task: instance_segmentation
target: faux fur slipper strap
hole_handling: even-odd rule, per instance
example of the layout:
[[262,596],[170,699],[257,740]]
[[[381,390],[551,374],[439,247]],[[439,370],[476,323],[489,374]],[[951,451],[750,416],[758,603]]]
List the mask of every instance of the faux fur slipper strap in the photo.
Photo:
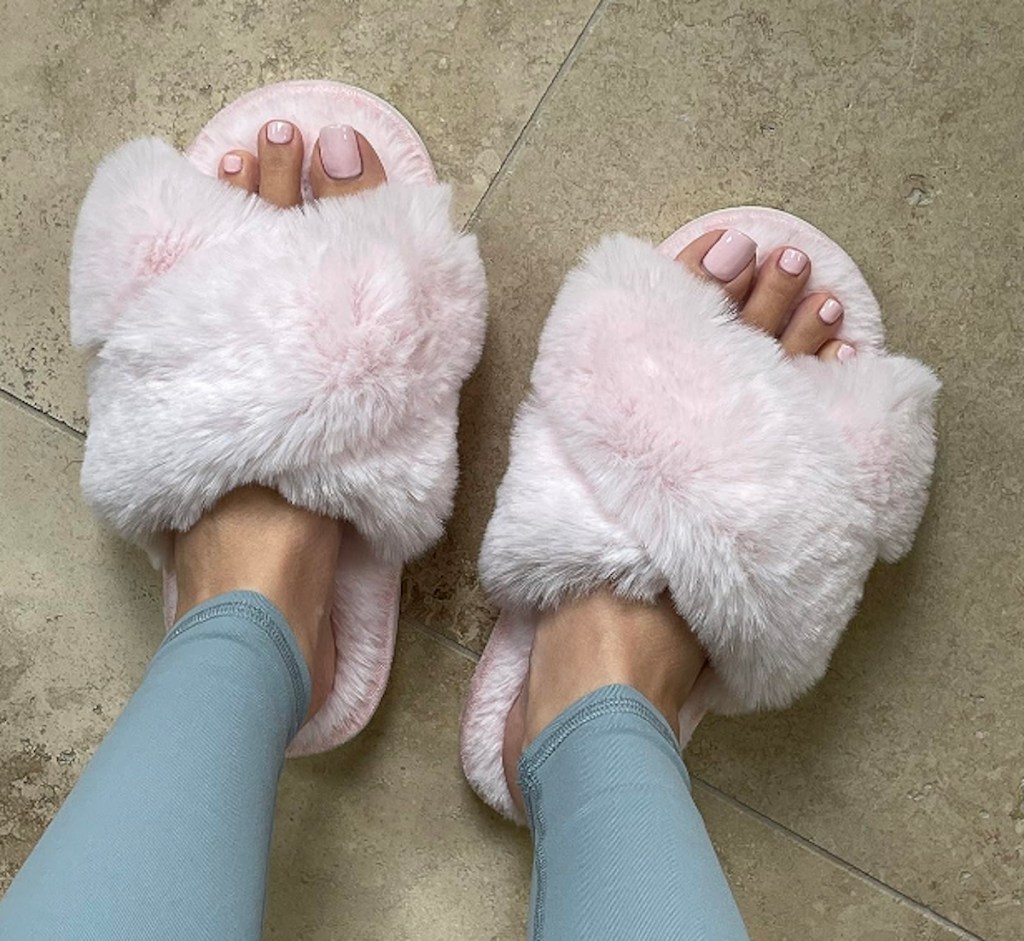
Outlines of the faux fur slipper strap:
[[[704,704],[720,712],[785,706],[821,676],[876,558],[895,559],[908,550],[925,505],[934,452],[933,404],[939,383],[926,366],[882,351],[880,322],[850,323],[862,339],[857,357],[843,364],[804,357],[786,359],[774,339],[739,322],[719,286],[699,279],[655,248],[626,236],[607,237],[568,277],[546,324],[533,374],[533,392],[520,410],[513,435],[510,462],[482,548],[481,571],[486,588],[507,611],[541,610],[610,582],[626,597],[652,600],[666,588],[706,649],[714,671]],[[487,698],[478,690],[470,712]]]
[[459,235],[450,222],[448,186],[394,182],[350,198],[325,200],[283,211],[209,177],[163,142],[142,139],[122,147],[101,165],[85,200],[74,241],[71,280],[72,340],[92,353],[89,372],[90,427],[82,476],[84,494],[97,513],[127,538],[152,546],[158,532],[187,529],[223,493],[248,482],[274,487],[295,504],[352,522],[382,561],[400,564],[439,537],[456,481],[455,427],[458,389],[478,359],[484,334],[485,283],[474,237]]

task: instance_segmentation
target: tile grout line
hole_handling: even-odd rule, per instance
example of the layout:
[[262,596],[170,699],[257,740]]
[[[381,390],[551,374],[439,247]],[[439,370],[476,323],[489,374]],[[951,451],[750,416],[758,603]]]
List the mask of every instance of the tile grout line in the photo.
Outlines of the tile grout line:
[[962,941],[986,941],[983,937],[950,920],[923,903],[913,898],[826,849],[740,800],[730,795],[703,779],[693,776],[695,786],[722,800],[737,810],[751,815],[771,829],[795,841],[804,848],[867,883],[941,927],[958,934]]
[[419,633],[425,635],[430,639],[437,642],[454,654],[475,664],[479,661],[480,655],[444,634],[430,627],[416,619],[406,615],[400,615],[400,622],[408,625]]
[[[928,920],[947,930],[957,933],[962,941],[986,941],[982,937],[945,917],[923,903],[909,896],[846,860],[827,850],[793,830],[701,778],[693,776],[694,785],[722,800],[740,812],[752,816],[774,831],[797,842],[801,846],[882,892],[901,904],[905,905]],[[459,656],[474,663],[479,662],[479,655],[451,638],[411,617],[403,616],[402,621],[417,631]]]
[[511,162],[521,148],[526,136],[535,124],[539,113],[563,76],[574,64],[585,41],[593,30],[608,0],[598,0],[598,2],[541,96],[486,188],[463,227],[463,232],[470,232],[478,220],[486,202],[492,191],[505,176]]
[[56,429],[73,437],[80,443],[85,440],[85,434],[77,429],[52,415],[43,409],[24,400],[8,390],[0,388],[0,401],[5,401],[17,408],[27,412],[37,419],[56,428]]

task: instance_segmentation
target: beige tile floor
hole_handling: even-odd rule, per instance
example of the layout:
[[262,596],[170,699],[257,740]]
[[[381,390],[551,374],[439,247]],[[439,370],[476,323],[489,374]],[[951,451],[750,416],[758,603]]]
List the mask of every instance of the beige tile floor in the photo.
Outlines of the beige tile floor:
[[1020,573],[1024,527],[1024,345],[1021,294],[1024,63],[1017,50],[1024,8],[1013,0],[964,5],[953,0],[728,0],[685,2],[320,2],[234,0],[224,3],[3,0],[0,20],[0,480],[0,890],[9,881],[134,686],[159,638],[158,585],[143,561],[100,530],[79,503],[76,479],[85,414],[81,363],[66,340],[66,264],[75,211],[97,157],[125,137],[154,132],[184,145],[212,111],[249,87],[289,77],[325,76],[360,83],[393,100],[419,126],[443,174],[457,185],[457,212],[481,238],[492,287],[492,319],[485,358],[463,401],[463,486],[448,540],[411,570],[396,674],[379,717],[350,749],[288,765],[279,802],[267,936],[276,939],[521,937],[530,857],[526,839],[478,805],[460,781],[454,747],[459,704],[493,618],[473,579],[473,559],[502,468],[513,407],[524,391],[540,325],[564,272],[585,245],[612,228],[656,239],[698,211],[748,201],[791,209],[834,234],[861,264],[886,309],[892,346],[927,360],[942,374],[941,452],[932,504],[912,557],[873,575],[864,604],[823,685],[786,714],[706,722],[690,753],[697,795],[754,939],[1020,939],[1024,934],[1024,585]]

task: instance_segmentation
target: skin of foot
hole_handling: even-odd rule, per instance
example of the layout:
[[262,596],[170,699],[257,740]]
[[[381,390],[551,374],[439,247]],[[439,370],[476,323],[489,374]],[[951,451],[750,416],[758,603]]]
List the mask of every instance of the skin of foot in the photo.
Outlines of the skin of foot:
[[[695,635],[674,609],[666,593],[653,606],[623,601],[607,588],[585,598],[569,602],[539,617],[526,681],[508,717],[503,745],[503,762],[509,790],[520,811],[524,811],[517,776],[517,763],[525,747],[564,709],[588,693],[610,684],[628,684],[654,703],[678,737],[678,714],[707,659]],[[788,355],[846,361],[856,354],[854,348],[836,339],[844,311],[838,300],[825,291],[804,295],[813,261],[796,246],[779,247],[757,264],[755,242],[738,230],[717,230],[706,233],[682,249],[676,260],[700,277],[718,282],[736,306],[740,320],[773,336]]]
[[[174,560],[178,589],[176,620],[198,604],[230,590],[251,590],[263,594],[282,612],[308,665],[313,686],[307,720],[320,709],[332,689],[336,654],[330,619],[334,593],[334,578],[342,536],[339,522],[291,505],[275,490],[253,485],[239,488],[222,497],[189,531],[174,535]],[[268,120],[258,133],[256,154],[236,149],[222,155],[218,175],[223,182],[286,210],[300,204],[304,143],[299,128],[287,119]],[[352,196],[386,181],[385,169],[369,142],[349,125],[323,127],[314,146],[309,178],[315,199]]]

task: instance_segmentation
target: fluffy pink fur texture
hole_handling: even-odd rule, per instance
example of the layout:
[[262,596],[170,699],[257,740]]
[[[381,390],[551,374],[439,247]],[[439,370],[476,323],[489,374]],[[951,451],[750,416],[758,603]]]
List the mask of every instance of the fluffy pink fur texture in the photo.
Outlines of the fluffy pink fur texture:
[[611,582],[624,597],[652,601],[666,588],[710,656],[712,681],[702,685],[702,706],[727,713],[786,706],[818,680],[860,599],[866,575],[878,556],[894,560],[908,549],[924,509],[934,454],[933,408],[939,382],[924,365],[882,352],[880,319],[856,325],[863,344],[858,357],[846,363],[784,357],[776,340],[739,322],[721,290],[643,242],[621,235],[607,238],[569,275],[545,326],[533,375],[533,391],[520,410],[512,436],[510,461],[482,547],[480,565],[484,585],[505,610],[476,674],[464,717],[462,754],[467,776],[486,801],[515,817],[501,768],[501,742],[505,718],[523,681],[537,612]]
[[335,623],[340,665],[332,701],[301,734],[293,750],[310,751],[336,742],[342,726],[350,733],[377,703],[390,659],[401,564],[436,541],[450,512],[457,475],[455,438],[459,389],[480,356],[485,324],[485,280],[475,238],[458,234],[449,218],[450,189],[427,183],[390,183],[347,199],[325,200],[283,211],[208,177],[164,142],[140,139],[121,148],[102,164],[86,197],[75,235],[71,275],[72,338],[89,352],[90,425],[81,480],[86,499],[104,521],[160,558],[165,548],[161,533],[188,529],[222,494],[249,482],[274,487],[294,504],[347,521],[353,530],[339,576]]

